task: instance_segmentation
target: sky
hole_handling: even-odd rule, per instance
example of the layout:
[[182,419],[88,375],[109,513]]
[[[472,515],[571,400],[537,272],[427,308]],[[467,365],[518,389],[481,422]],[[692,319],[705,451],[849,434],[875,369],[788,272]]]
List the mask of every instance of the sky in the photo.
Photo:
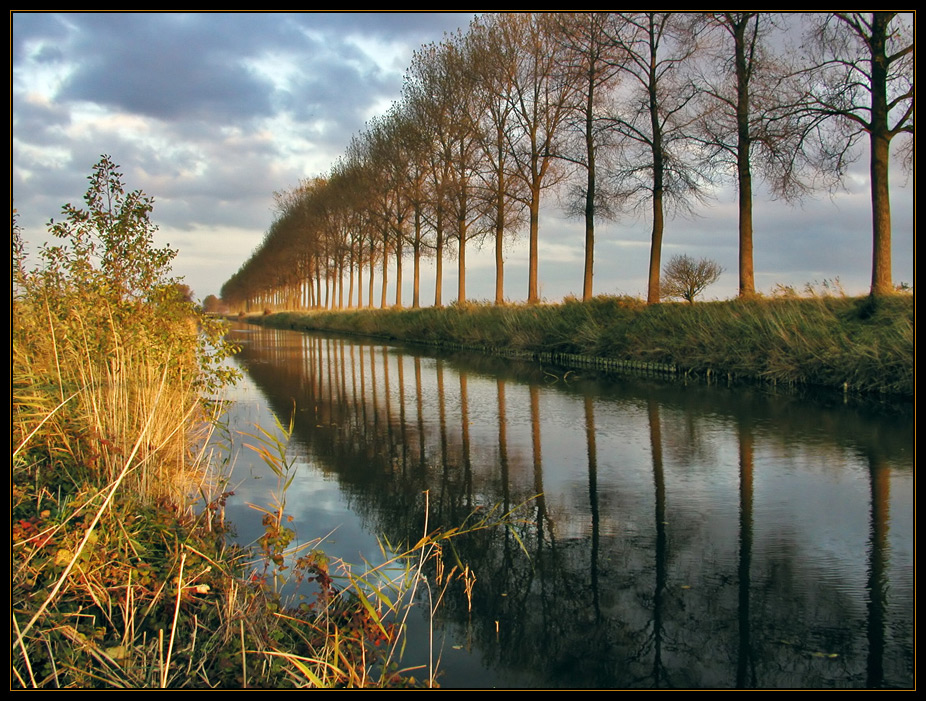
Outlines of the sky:
[[[326,174],[367,120],[383,113],[400,97],[403,76],[417,47],[469,26],[472,13],[212,13],[14,13],[11,22],[11,194],[33,263],[39,246],[50,239],[46,227],[66,203],[80,204],[92,166],[106,153],[121,167],[127,187],[153,196],[157,243],[179,251],[173,267],[200,299],[216,293],[258,246],[273,220],[273,193],[295,187],[301,179]],[[754,209],[756,287],[766,294],[778,285],[803,286],[837,280],[849,295],[867,292],[871,276],[871,212],[865,149],[838,193],[820,192],[794,206],[757,193]],[[705,298],[731,298],[737,291],[736,200],[731,187],[721,187],[690,216],[669,219],[664,235],[663,262],[677,254],[716,259],[726,270]],[[650,220],[624,213],[617,221],[596,223],[595,293],[646,296]],[[546,191],[540,224],[540,295],[551,302],[582,291],[584,224],[564,217],[557,193]],[[891,172],[894,283],[913,283],[913,180],[894,159]],[[488,246],[467,253],[467,294],[470,299],[494,299],[494,253]],[[527,296],[527,243],[522,234],[506,250],[506,297],[522,302]],[[456,296],[455,263],[445,263],[444,301]],[[433,299],[433,265],[422,272],[422,299]],[[406,262],[404,302],[411,302],[410,261]]]

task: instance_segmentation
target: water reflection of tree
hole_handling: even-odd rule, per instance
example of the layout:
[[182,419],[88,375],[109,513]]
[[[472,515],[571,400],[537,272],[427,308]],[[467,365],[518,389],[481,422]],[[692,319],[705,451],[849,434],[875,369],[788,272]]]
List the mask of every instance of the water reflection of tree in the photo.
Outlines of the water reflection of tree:
[[589,570],[593,609],[596,625],[601,619],[601,612],[598,571],[599,567],[600,533],[600,518],[598,494],[597,451],[595,436],[594,402],[590,395],[585,395],[584,402],[587,454],[588,460],[588,478],[589,508],[591,516],[591,534]]
[[740,547],[738,562],[738,595],[739,609],[738,614],[739,628],[736,673],[736,688],[751,688],[757,686],[755,663],[751,641],[750,595],[753,536],[754,453],[751,426],[747,421],[741,421],[738,425],[740,481],[739,489],[740,495],[739,539]]
[[[472,619],[462,598],[450,598],[445,620],[471,626],[471,639],[489,664],[529,671],[540,686],[668,686],[857,685],[909,678],[913,659],[904,659],[913,631],[884,633],[898,624],[887,608],[887,475],[896,459],[861,418],[826,435],[801,407],[789,402],[745,402],[721,391],[714,394],[707,419],[699,417],[697,388],[684,392],[643,383],[645,401],[637,388],[609,386],[607,399],[598,399],[580,383],[559,383],[560,390],[581,400],[588,479],[563,494],[575,512],[551,514],[547,496],[534,500],[511,530],[485,531],[457,544],[458,553],[478,574]],[[526,387],[508,364],[496,375],[497,363],[478,358],[471,373],[460,357],[428,361],[428,369],[415,357],[414,426],[406,405],[405,356],[380,345],[328,346],[313,337],[298,349],[298,363],[286,363],[288,343],[271,334],[266,354],[260,341],[251,347],[250,372],[282,416],[297,402],[296,437],[325,470],[336,476],[373,531],[385,533],[393,541],[418,539],[424,524],[424,490],[430,490],[430,524],[459,524],[475,506],[501,503],[507,508],[547,489],[543,443],[564,438],[544,428],[543,375],[530,368]],[[800,556],[801,540],[814,535],[783,530],[775,537],[756,538],[753,512],[756,441],[776,441],[770,423],[806,438],[796,441],[801,451],[818,451],[822,459],[845,458],[845,443],[862,444],[881,468],[872,468],[868,614],[837,582],[823,582]],[[711,537],[704,515],[672,507],[672,495],[686,459],[707,466],[718,457],[706,434],[728,432],[738,443],[738,464],[728,476],[738,482],[738,508],[728,516],[731,537],[711,550],[702,546]],[[606,453],[603,469],[598,432],[613,430],[615,412],[622,422],[649,429],[652,484],[648,499],[623,477],[621,457]],[[488,431],[475,424],[469,386],[492,373],[497,401],[497,426]],[[558,538],[559,519],[588,519],[586,529],[563,527],[563,533],[585,532],[583,537]],[[886,673],[880,664],[886,651],[896,659]],[[595,416],[599,402],[607,409],[605,420]],[[515,386],[519,400],[511,404],[509,387]],[[512,432],[511,411],[521,420]],[[456,371],[458,384],[446,378]]]

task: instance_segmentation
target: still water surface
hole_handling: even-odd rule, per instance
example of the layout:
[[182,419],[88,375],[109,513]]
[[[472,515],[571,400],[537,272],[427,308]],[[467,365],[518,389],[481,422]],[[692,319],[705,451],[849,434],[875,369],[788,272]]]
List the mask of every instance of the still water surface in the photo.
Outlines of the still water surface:
[[[235,391],[228,418],[233,432],[295,419],[289,450],[299,469],[286,501],[297,532],[304,541],[327,535],[324,550],[348,561],[382,561],[376,538],[383,533],[392,543],[419,539],[426,514],[430,528],[458,526],[475,509],[521,507],[517,524],[458,542],[459,555],[477,574],[471,614],[461,587],[452,590],[435,623],[442,687],[912,687],[914,666],[914,472],[912,412],[908,406],[866,406],[771,395],[757,390],[605,377],[473,355],[433,355],[380,343],[236,325],[232,331],[246,379]],[[267,505],[276,480],[249,451],[239,451],[235,469],[236,495],[227,508],[242,540],[253,540],[261,533],[260,514],[246,504]],[[427,639],[424,616],[413,621],[405,664],[427,663]]]

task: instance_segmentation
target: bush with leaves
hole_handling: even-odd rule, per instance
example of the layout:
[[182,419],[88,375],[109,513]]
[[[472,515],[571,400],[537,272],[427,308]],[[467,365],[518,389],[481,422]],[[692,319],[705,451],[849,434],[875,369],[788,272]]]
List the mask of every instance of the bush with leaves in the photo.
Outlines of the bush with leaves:
[[[16,684],[23,687],[104,685],[130,653],[124,646],[145,605],[153,618],[164,614],[170,603],[169,584],[176,571],[172,563],[163,577],[155,572],[167,539],[185,527],[190,494],[198,493],[205,475],[201,453],[210,425],[204,393],[229,378],[221,360],[231,349],[222,342],[221,327],[197,315],[184,285],[170,273],[174,250],[154,245],[153,199],[138,191],[127,192],[118,167],[105,155],[93,168],[83,206],[65,205],[61,220],[48,225],[58,242],[40,249],[36,267],[29,269],[15,211],[12,219],[13,299],[12,311],[11,502],[12,533],[11,586]],[[188,552],[176,544],[181,575]],[[209,565],[194,563],[203,572]]]
[[[179,279],[171,276],[171,263],[177,253],[172,248],[155,246],[156,227],[150,219],[154,201],[140,191],[126,191],[120,170],[107,155],[102,157],[91,173],[83,207],[65,204],[61,221],[50,221],[49,229],[61,243],[44,246],[39,252],[39,264],[31,271],[25,263],[21,233],[14,216],[12,232],[15,296],[13,311],[13,443],[24,451],[34,448],[36,425],[44,420],[41,436],[69,436],[66,447],[46,445],[48,455],[70,454],[77,464],[111,480],[143,431],[149,434],[136,451],[145,470],[134,470],[133,479],[141,489],[170,490],[173,479],[146,478],[145,473],[153,465],[179,464],[190,445],[188,429],[200,419],[201,396],[230,380],[230,371],[222,362],[231,349],[224,343],[220,326],[196,312]],[[31,437],[32,445],[14,443]]]

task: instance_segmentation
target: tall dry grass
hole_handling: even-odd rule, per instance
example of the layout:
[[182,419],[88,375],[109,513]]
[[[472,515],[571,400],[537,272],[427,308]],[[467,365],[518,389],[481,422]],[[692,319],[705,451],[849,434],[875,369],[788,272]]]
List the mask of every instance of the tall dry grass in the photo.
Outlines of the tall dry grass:
[[[180,542],[158,541],[158,557],[150,558],[151,537],[138,531],[139,515],[161,506],[175,515],[178,524],[189,515],[189,497],[204,486],[203,452],[210,425],[206,404],[201,401],[198,386],[201,381],[200,339],[191,308],[165,291],[160,304],[129,302],[102,284],[78,286],[37,271],[22,277],[12,312],[12,572],[13,672],[17,685],[27,687],[89,685],[111,681],[123,686],[143,681],[124,671],[119,661],[138,646],[133,632],[145,609],[161,606],[167,582],[152,590],[145,580],[153,558],[164,567],[183,552]],[[169,344],[152,342],[158,337],[170,337]]]
[[12,357],[14,455],[42,452],[46,457],[44,469],[63,470],[110,482],[124,470],[127,457],[133,455],[125,481],[142,498],[180,501],[202,470],[192,452],[201,444],[209,424],[197,389],[197,332],[190,319],[174,322],[175,347],[167,352],[146,346],[144,339],[130,329],[120,328],[111,310],[97,308],[92,315],[73,307],[60,317],[49,306],[22,301],[14,306]]

